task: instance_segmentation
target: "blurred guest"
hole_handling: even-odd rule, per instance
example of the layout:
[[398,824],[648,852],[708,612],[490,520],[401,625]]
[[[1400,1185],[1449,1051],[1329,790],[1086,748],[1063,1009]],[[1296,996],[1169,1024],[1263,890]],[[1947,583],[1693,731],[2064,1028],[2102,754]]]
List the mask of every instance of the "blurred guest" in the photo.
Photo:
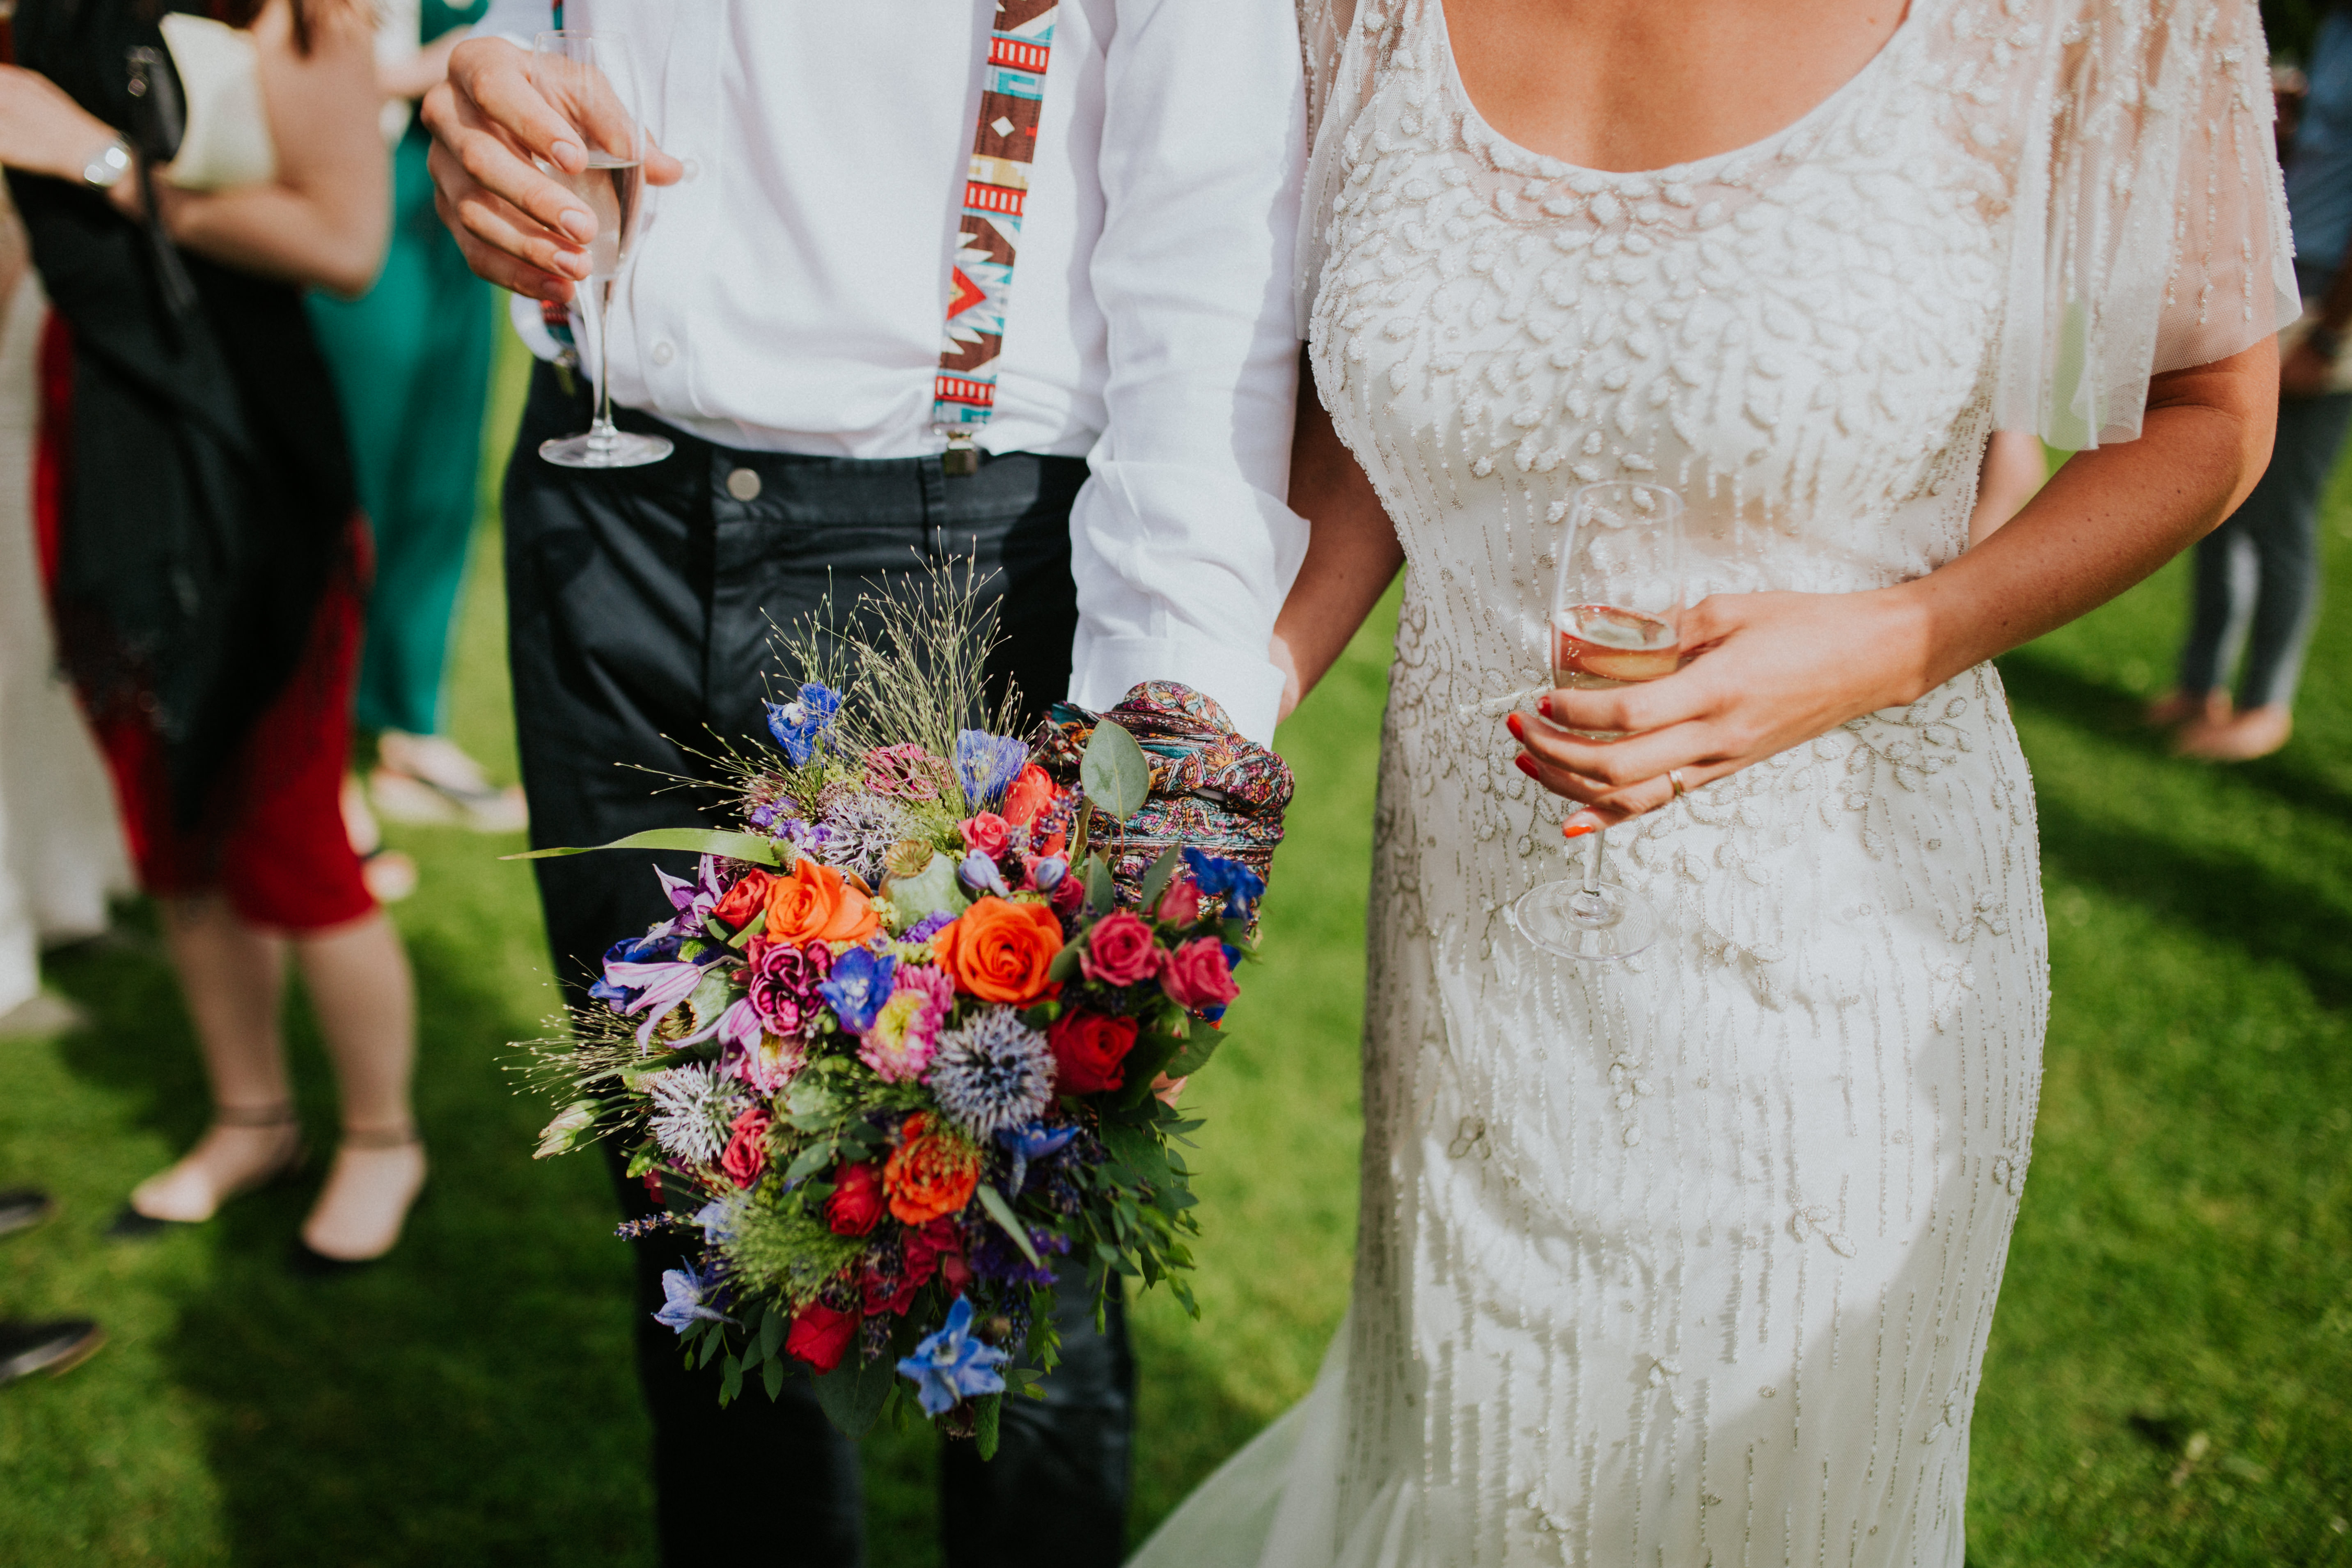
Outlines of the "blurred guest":
[[46,294],[30,268],[25,237],[13,207],[0,196],[0,1030],[34,1022],[16,1014],[20,1007],[37,1006],[40,946],[95,935],[106,928],[110,896],[130,889],[130,872],[104,765],[68,688],[56,677],[56,655],[33,531],[34,445],[38,405],[37,346],[49,312]]
[[[2321,599],[2318,510],[2352,416],[2352,364],[2345,362],[2343,335],[2352,325],[2352,268],[2344,265],[2352,232],[2352,9],[2332,6],[2319,26],[2285,180],[2297,275],[2306,306],[2304,319],[2282,336],[2281,398],[2273,455],[2262,481],[2236,512],[2196,548],[2191,623],[2181,651],[2177,689],[2150,704],[2150,722],[2180,725],[2174,748],[2180,754],[2217,761],[2246,761],[2275,752],[2291,738],[2293,701]],[[2238,666],[2238,691],[2233,703],[2228,679]]]
[[[87,1319],[29,1321],[0,1317],[0,1385],[43,1373],[58,1376],[87,1359],[104,1344],[106,1336],[98,1323]],[[55,1212],[55,1204],[47,1194],[28,1188],[0,1192],[0,1237],[40,1225]]]
[[520,790],[494,790],[479,766],[444,734],[446,657],[475,516],[492,328],[490,288],[474,275],[434,210],[434,186],[426,167],[431,138],[415,120],[412,103],[445,76],[449,54],[488,1],[423,0],[422,5],[387,5],[380,12],[377,79],[394,116],[392,226],[386,261],[373,289],[354,301],[311,295],[310,316],[341,396],[360,497],[373,531],[375,567],[357,696],[357,722],[380,735],[372,790],[377,810],[397,820],[460,820],[491,830],[519,830],[525,823]]
[[[293,1168],[302,1152],[278,1025],[288,958],[301,968],[341,1089],[343,1138],[323,1191],[301,1229],[308,1258],[361,1262],[392,1247],[425,1172],[409,1104],[415,1007],[404,952],[368,893],[338,813],[360,632],[365,544],[335,391],[299,299],[304,284],[357,296],[370,287],[383,252],[388,198],[368,12],[357,0],[265,0],[231,9],[234,29],[142,0],[26,0],[14,16],[18,68],[0,68],[0,150],[56,314],[43,348],[41,523],[57,540],[52,595],[65,658],[108,754],[142,884],[154,897],[203,1048],[214,1099],[213,1124],[188,1156],[137,1187],[120,1225],[129,1234],[207,1219],[223,1201]],[[184,137],[168,121],[173,85],[191,107]]]

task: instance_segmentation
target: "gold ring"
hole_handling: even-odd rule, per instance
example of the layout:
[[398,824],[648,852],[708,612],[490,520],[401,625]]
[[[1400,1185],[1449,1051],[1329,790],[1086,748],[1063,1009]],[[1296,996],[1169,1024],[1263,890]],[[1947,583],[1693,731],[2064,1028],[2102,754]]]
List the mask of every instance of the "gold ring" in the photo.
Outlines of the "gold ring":
[[1673,791],[1672,799],[1678,800],[1684,797],[1687,792],[1681,776],[1681,769],[1670,769],[1667,774]]

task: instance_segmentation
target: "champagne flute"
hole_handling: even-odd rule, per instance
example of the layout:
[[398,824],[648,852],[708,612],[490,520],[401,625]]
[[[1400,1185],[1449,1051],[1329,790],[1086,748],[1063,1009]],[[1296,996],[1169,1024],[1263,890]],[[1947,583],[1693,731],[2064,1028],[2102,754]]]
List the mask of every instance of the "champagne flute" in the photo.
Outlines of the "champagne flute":
[[644,217],[643,167],[646,141],[637,75],[625,34],[576,28],[541,32],[535,38],[531,67],[532,84],[554,110],[571,121],[586,153],[586,167],[575,174],[541,163],[541,167],[578,196],[596,220],[596,233],[589,247],[590,273],[575,290],[582,360],[591,374],[595,413],[588,433],[542,442],[541,458],[562,466],[601,468],[639,466],[665,459],[675,448],[665,437],[619,430],[612,420],[608,368],[608,324],[614,285],[632,257]]
[[[1680,667],[1680,616],[1686,600],[1682,500],[1675,492],[1654,484],[1619,481],[1584,486],[1574,493],[1563,533],[1548,634],[1554,686],[1570,689],[1601,689],[1663,678]],[[1625,959],[1652,944],[1661,925],[1652,902],[1606,874],[1606,829],[1589,834],[1580,877],[1534,886],[1512,906],[1512,922],[1536,947],[1590,963]],[[1570,731],[1590,740],[1620,740],[1624,731]]]

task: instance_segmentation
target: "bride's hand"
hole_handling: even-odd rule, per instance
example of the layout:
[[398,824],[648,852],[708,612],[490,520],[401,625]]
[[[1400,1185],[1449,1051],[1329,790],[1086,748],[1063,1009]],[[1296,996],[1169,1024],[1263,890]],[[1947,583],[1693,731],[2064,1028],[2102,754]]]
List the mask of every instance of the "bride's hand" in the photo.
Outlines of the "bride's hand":
[[[1818,736],[1861,714],[1913,701],[1934,683],[1922,679],[1927,654],[1924,616],[1914,595],[1895,588],[1841,595],[1772,593],[1714,595],[1685,612],[1681,632],[1691,657],[1678,672],[1653,682],[1601,690],[1556,689],[1538,702],[1543,721],[1511,713],[1507,726],[1524,749],[1516,763],[1547,789],[1583,805],[1562,828],[1568,837],[1613,825],[1670,803],[1675,794],[1668,771],[1678,769],[1685,790],[1694,789]],[[1622,741],[1592,741],[1567,732],[1570,729],[1633,731]]]

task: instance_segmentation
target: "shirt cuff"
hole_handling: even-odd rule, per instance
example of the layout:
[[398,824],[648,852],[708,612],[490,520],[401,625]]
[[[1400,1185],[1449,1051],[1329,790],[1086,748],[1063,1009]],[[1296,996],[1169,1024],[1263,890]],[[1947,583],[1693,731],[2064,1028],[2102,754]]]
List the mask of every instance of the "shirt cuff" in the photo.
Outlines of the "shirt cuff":
[[1284,689],[1283,676],[1265,656],[1152,637],[1089,637],[1082,631],[1075,649],[1069,700],[1098,712],[1116,706],[1136,684],[1156,679],[1178,681],[1211,697],[1223,708],[1238,732],[1262,744],[1271,745]]

